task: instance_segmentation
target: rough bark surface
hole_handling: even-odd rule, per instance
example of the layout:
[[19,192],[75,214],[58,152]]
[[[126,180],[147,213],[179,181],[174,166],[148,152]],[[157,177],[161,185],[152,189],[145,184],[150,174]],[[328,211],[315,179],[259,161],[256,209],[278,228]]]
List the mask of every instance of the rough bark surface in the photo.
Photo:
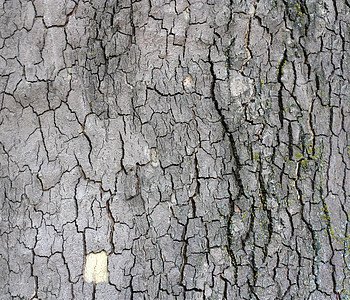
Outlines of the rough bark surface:
[[[1,0],[0,5],[0,92],[0,299],[350,299],[350,155],[349,42],[350,4],[348,0],[273,1],[205,0],[78,1],[66,0]],[[84,276],[84,267],[90,252],[89,264],[107,264],[108,274]]]

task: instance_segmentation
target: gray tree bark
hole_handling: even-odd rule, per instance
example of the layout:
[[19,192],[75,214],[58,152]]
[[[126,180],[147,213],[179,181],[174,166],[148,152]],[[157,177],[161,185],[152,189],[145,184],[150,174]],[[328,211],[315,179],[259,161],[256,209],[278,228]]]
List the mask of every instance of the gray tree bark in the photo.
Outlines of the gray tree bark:
[[0,299],[350,299],[350,286],[350,179],[349,20],[350,6],[348,0],[260,0],[131,0],[109,1],[1,0],[0,5],[0,68],[1,72],[0,133],[0,211]]

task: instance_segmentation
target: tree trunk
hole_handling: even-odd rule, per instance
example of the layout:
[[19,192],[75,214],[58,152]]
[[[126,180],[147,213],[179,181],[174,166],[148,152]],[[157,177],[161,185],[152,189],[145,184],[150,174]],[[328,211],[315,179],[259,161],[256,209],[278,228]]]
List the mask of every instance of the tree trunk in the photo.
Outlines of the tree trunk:
[[245,1],[237,0],[131,0],[109,1],[1,0],[1,35],[0,61],[1,69],[0,152],[0,210],[0,299],[350,299],[350,177],[349,24],[350,4],[348,0]]

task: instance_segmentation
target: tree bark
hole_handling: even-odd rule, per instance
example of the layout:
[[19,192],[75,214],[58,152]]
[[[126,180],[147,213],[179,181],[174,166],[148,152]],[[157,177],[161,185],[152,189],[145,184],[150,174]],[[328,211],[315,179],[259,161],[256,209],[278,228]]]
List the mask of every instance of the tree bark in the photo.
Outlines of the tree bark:
[[350,286],[350,175],[349,26],[350,4],[348,0],[297,1],[221,0],[131,0],[109,1],[1,0],[0,5],[1,34],[0,43],[1,88],[0,117],[0,267],[0,299],[350,299]]

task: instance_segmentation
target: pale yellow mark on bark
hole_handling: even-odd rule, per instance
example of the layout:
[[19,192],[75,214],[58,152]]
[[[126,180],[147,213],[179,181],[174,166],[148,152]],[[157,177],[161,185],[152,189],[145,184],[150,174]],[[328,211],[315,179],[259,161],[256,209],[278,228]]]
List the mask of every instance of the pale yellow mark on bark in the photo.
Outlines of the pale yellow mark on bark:
[[184,86],[187,87],[192,85],[193,81],[193,79],[191,75],[188,75],[183,81]]
[[67,79],[70,80],[72,79],[72,68],[67,68]]
[[159,156],[158,152],[156,148],[151,148],[149,154],[150,152],[150,159],[152,166],[157,167],[159,166]]
[[241,212],[240,208],[236,205],[234,205],[234,212],[239,213]]
[[106,251],[101,251],[101,252],[94,254],[96,253],[91,253],[86,256],[86,259],[84,273],[84,280],[89,283],[91,282],[98,283],[108,281],[109,273],[107,267],[107,255]]

